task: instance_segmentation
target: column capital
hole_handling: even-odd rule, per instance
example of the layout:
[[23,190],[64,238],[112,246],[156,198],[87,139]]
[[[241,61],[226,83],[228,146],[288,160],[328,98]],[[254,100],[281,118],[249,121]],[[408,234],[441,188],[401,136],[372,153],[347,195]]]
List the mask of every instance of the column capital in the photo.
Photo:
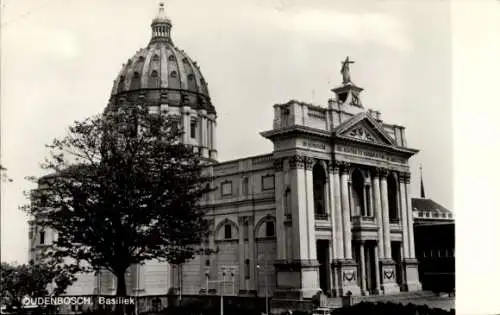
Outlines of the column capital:
[[273,163],[275,172],[279,172],[283,171],[283,158],[278,158],[273,161]]
[[304,157],[299,155],[295,155],[291,157],[289,161],[289,165],[291,169],[299,169],[304,168]]
[[249,222],[247,221],[249,220],[248,216],[239,216],[238,218],[238,222],[241,226],[242,225]]
[[339,173],[339,167],[338,163],[334,162],[328,162],[328,172],[331,173]]
[[350,169],[350,163],[342,161],[337,161],[339,167],[342,174],[346,174],[349,173]]
[[307,170],[312,170],[314,163],[314,159],[310,157],[304,157],[304,162],[306,171]]
[[380,167],[378,167],[373,169],[373,172],[376,177],[380,177],[382,179],[386,179],[389,174],[389,170],[386,168]]
[[409,172],[404,172],[402,173],[401,174],[400,181],[404,182],[405,183],[409,184],[411,179],[411,173]]

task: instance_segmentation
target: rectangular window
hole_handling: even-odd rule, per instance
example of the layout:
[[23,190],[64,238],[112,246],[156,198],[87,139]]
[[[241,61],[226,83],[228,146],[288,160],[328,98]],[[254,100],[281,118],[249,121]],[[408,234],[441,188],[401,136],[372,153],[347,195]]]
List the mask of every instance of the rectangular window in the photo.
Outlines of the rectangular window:
[[196,138],[196,131],[197,123],[195,119],[193,119],[191,120],[190,129],[190,137],[192,138]]
[[244,270],[244,275],[245,279],[250,279],[250,263],[249,259],[245,259]]
[[246,178],[243,178],[242,188],[242,192],[243,196],[247,196],[248,194],[248,184],[249,182],[248,177],[244,177]]
[[270,190],[274,189],[274,175],[264,175],[266,176],[262,176],[262,190]]
[[209,267],[210,265],[210,260],[208,259],[206,259],[205,264],[206,267]]
[[228,181],[227,182],[223,182],[221,185],[221,195],[224,196],[231,196],[232,194],[232,182]]
[[40,240],[40,245],[44,245],[45,243],[45,232],[43,231],[42,230],[39,234]]

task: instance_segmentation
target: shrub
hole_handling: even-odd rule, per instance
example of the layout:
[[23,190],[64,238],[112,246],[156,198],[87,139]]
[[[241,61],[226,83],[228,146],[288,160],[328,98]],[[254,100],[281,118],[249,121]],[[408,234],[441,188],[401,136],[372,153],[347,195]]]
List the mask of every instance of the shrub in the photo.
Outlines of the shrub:
[[353,315],[358,314],[369,315],[373,314],[396,315],[448,315],[455,314],[455,309],[449,311],[441,309],[435,308],[430,308],[426,305],[421,305],[407,304],[407,305],[391,303],[373,303],[363,302],[355,305],[334,310],[331,314],[340,315]]

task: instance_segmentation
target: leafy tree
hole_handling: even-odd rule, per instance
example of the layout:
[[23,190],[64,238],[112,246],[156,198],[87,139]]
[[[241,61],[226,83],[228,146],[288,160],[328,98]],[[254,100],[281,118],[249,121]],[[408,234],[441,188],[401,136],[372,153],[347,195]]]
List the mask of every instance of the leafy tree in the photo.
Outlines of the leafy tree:
[[194,257],[199,251],[208,231],[208,223],[198,202],[209,190],[210,178],[203,174],[203,163],[199,156],[192,148],[181,143],[182,131],[178,127],[179,121],[174,117],[151,113],[145,108],[136,106],[107,111],[103,114],[73,124],[64,138],[55,140],[49,145],[50,155],[42,165],[42,169],[49,170],[52,174],[39,178],[30,178],[38,183],[38,189],[32,193],[31,203],[24,208],[31,215],[40,218],[41,225],[55,230],[58,235],[52,250],[54,257],[68,257],[89,263],[94,271],[105,267],[117,277],[117,296],[126,296],[125,272],[131,266],[154,258],[177,265]]
[[64,293],[67,287],[76,280],[70,269],[65,268],[61,261],[47,260],[45,262],[34,264],[32,260],[28,264],[14,265],[6,263],[1,263],[1,286],[2,302],[9,307],[15,308],[23,313],[23,299],[28,297],[32,298],[52,296],[58,296]]

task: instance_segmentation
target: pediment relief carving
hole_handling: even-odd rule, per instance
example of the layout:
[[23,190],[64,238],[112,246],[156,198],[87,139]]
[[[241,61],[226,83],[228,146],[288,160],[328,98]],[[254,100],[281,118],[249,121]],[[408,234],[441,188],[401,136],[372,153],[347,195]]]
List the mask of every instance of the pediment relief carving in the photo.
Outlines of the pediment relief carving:
[[345,137],[356,139],[377,144],[393,145],[392,140],[389,136],[379,130],[379,129],[372,125],[372,123],[365,118],[351,126],[339,131],[338,135]]
[[357,127],[359,128],[354,128],[348,132],[348,136],[359,139],[372,142],[377,142],[374,136],[370,134],[367,130],[362,127]]

